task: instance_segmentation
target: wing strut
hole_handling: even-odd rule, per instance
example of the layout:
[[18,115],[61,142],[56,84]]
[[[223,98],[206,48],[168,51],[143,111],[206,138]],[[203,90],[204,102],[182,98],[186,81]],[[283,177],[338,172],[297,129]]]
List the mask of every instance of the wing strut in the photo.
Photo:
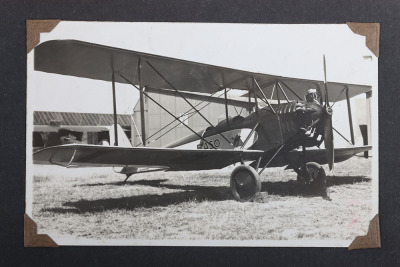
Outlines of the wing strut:
[[[175,119],[154,133],[150,136],[147,138],[150,140],[150,138],[151,138],[159,133],[160,133],[160,136],[155,139],[150,141],[149,142],[149,144],[160,139],[160,138],[168,133],[173,130],[181,124],[181,121],[179,121],[176,125],[172,127],[162,134],[161,133],[161,132],[175,122],[177,121]],[[179,119],[183,117],[185,115],[189,115],[188,118],[188,119],[192,117],[197,114],[195,112],[191,112],[192,109],[190,109],[184,113],[180,116],[177,118]],[[204,103],[205,100],[203,100],[194,107],[199,107],[199,109],[200,110],[204,109],[206,107],[212,103],[213,102],[209,102],[205,105],[201,107],[200,108],[199,106]],[[223,93],[217,97],[217,98],[221,97]],[[208,97],[212,97],[216,92],[210,96]],[[228,91],[230,90],[229,88]]]
[[[150,62],[146,61],[147,64],[163,79],[171,88],[177,92],[182,99],[191,106],[191,108],[195,110],[195,112],[201,116],[212,128],[215,128],[213,124],[194,106],[182,95],[180,91],[175,88],[153,65]],[[221,133],[218,134],[225,139],[229,144],[233,144]]]
[[[267,103],[267,104],[276,116],[279,124],[280,135],[281,137],[281,143],[283,147],[283,140],[282,125],[280,120],[280,116],[279,115],[270,104],[267,98],[261,88],[253,76],[253,80],[254,82],[257,86],[259,90],[262,94],[265,99],[265,103]],[[279,106],[280,104],[279,96],[278,89],[279,88],[276,88],[276,90],[278,101]]]
[[277,115],[276,111],[274,109],[270,104],[267,98],[264,93],[260,87],[258,83],[253,76],[253,80],[254,82],[257,86],[259,90],[263,96],[265,100],[265,101],[269,107],[270,107],[273,112],[273,113]]
[[[335,104],[340,95],[345,91],[346,92],[346,96],[348,113],[349,124],[351,139],[351,144],[354,145],[355,145],[354,132],[353,127],[352,116],[350,99],[349,94],[349,89],[347,85],[345,85],[341,92],[337,95],[332,106],[332,108]],[[344,138],[339,132],[338,133]],[[347,138],[346,141],[348,141]]]
[[248,96],[248,101],[249,105],[248,109],[249,115],[251,113],[252,109],[251,99],[251,95],[249,91]]
[[269,160],[258,174],[261,175],[263,171],[267,168],[270,163],[276,156],[281,150],[284,146],[286,144],[282,144],[278,149]]
[[248,135],[243,143],[243,146],[242,144],[241,149],[244,149],[245,146],[249,140],[252,135],[259,124],[260,122],[258,121],[254,126],[251,131]]
[[289,91],[295,95],[299,100],[304,100],[294,92],[287,84],[282,81],[279,81],[280,83],[284,85],[288,90],[289,88]]
[[[179,118],[174,115],[150,96],[144,92],[142,94],[151,100],[157,105],[165,111],[177,121],[179,121]],[[189,129],[192,132],[202,140],[208,144],[213,148],[216,149],[211,143],[204,138],[191,128],[187,125],[184,123],[182,123],[182,125]],[[141,90],[135,85],[124,76],[121,74],[119,74],[120,76],[135,88],[138,90]]]
[[229,126],[229,121],[228,106],[227,94],[227,90],[225,87],[224,90],[225,104],[225,108],[226,118],[227,126]]
[[289,104],[290,101],[284,90],[280,84],[278,80],[277,83],[280,89],[285,97],[285,98]]
[[138,73],[139,83],[140,101],[141,119],[141,123],[142,141],[143,147],[146,146],[146,142],[145,119],[144,101],[144,97],[143,95],[144,89],[142,85],[141,67],[142,67],[141,63],[141,59],[139,56],[138,63]]
[[349,89],[347,85],[345,86],[346,90],[346,95],[347,103],[348,113],[349,123],[350,127],[351,141],[353,145],[355,144],[354,135],[353,125],[352,120],[352,116],[350,100],[349,95]]
[[333,127],[332,127],[335,132],[340,135],[343,139],[349,143],[349,144],[354,146],[355,145],[351,142],[345,137],[343,137],[345,136],[341,134],[338,130]]
[[[132,114],[131,115],[131,120],[134,127],[136,131],[136,132],[140,138],[141,139],[142,139],[136,124]],[[133,129],[131,129],[131,133],[133,134]],[[134,145],[134,143],[131,144]]]
[[272,90],[271,96],[270,99],[273,99],[273,96],[275,91],[276,83],[274,83]]
[[[280,107],[280,97],[279,90],[277,87],[276,94],[277,94],[278,108]],[[276,81],[276,84],[278,84],[278,81]]]
[[117,129],[118,123],[117,118],[116,103],[116,99],[115,82],[115,75],[113,70],[112,75],[112,84],[113,102],[113,109],[114,127],[115,139],[114,146],[118,146],[118,134]]
[[255,82],[253,78],[252,80],[252,84],[254,96],[255,101],[256,113],[258,116],[258,111],[259,107],[258,109],[257,97],[256,88],[255,90],[254,82]]
[[341,92],[338,94],[333,102],[333,103],[331,107],[333,107],[337,101],[337,100],[340,96],[346,89],[347,86],[344,86]]

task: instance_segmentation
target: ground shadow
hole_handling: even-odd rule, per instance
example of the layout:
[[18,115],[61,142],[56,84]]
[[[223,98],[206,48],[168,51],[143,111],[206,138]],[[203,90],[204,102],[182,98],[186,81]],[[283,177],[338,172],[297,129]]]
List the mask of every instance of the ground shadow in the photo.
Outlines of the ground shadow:
[[[263,182],[262,185],[261,192],[266,192],[269,194],[283,196],[297,196],[310,197],[321,196],[322,198],[330,200],[329,194],[329,190],[317,190],[309,185],[303,185],[294,180],[292,180],[285,182]],[[347,184],[351,184],[363,182],[367,182],[371,180],[370,178],[363,176],[328,176],[326,180],[326,188],[329,189],[330,186],[334,186]]]
[[327,186],[334,186],[338,185],[351,184],[365,182],[370,182],[371,180],[371,178],[370,177],[362,176],[328,176],[327,179]]
[[111,198],[96,200],[82,200],[75,202],[65,202],[62,208],[54,208],[44,209],[41,211],[47,211],[63,213],[72,213],[99,212],[109,210],[118,209],[133,210],[139,208],[161,207],[192,201],[200,202],[205,200],[214,201],[221,201],[229,199],[232,199],[228,187],[220,186],[185,186],[179,185],[163,184],[167,179],[161,180],[144,180],[128,182],[125,184],[138,185],[142,185],[172,189],[185,190],[182,192],[167,193],[160,195],[151,194],[118,198]]
[[321,197],[326,200],[331,200],[329,196],[328,187],[321,189],[311,185],[300,184],[296,181],[293,180],[285,182],[263,182],[262,185],[261,192],[265,192],[270,195],[285,196],[292,196],[313,197]]
[[169,180],[167,179],[160,179],[156,180],[139,180],[125,181],[127,182],[121,181],[106,183],[90,183],[84,184],[74,185],[74,187],[83,187],[106,186],[113,185],[117,186],[122,185],[143,185],[155,187],[164,187],[169,185],[165,184],[167,185],[160,185],[165,182]]
[[[187,185],[176,185],[165,183],[169,179],[162,179],[158,180],[148,180],[128,181],[124,185],[142,185],[169,189],[184,190],[180,192],[167,193],[160,195],[153,194],[118,198],[108,198],[96,200],[82,200],[74,202],[65,202],[61,208],[54,208],[44,209],[41,211],[46,211],[62,213],[73,213],[100,212],[108,210],[118,209],[133,210],[139,208],[163,207],[191,201],[201,202],[205,200],[214,201],[221,201],[233,199],[228,186],[209,186]],[[263,182],[261,192],[265,192],[271,195],[286,196],[321,197],[325,199],[330,200],[327,190],[322,190],[316,191],[308,185],[301,185],[293,180],[285,182]],[[332,176],[327,178],[327,189],[331,186],[364,182],[370,181],[370,178],[359,176]],[[81,185],[82,186],[120,185],[121,182],[105,183],[101,183]]]

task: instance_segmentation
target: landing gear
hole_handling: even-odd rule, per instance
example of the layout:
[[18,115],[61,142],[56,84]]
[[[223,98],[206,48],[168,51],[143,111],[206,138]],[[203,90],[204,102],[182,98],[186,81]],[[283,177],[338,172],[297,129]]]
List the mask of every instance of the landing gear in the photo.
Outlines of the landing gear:
[[231,191],[236,200],[243,202],[249,201],[253,200],[256,195],[261,189],[261,181],[258,174],[256,170],[249,166],[244,165],[240,165],[234,169],[231,175],[230,181],[230,185]]
[[306,170],[301,170],[301,173],[298,173],[297,180],[299,183],[303,184],[307,184],[311,186],[313,190],[318,191],[325,190],[326,188],[326,175],[324,170],[322,166],[317,163],[313,162],[310,162],[306,163]]

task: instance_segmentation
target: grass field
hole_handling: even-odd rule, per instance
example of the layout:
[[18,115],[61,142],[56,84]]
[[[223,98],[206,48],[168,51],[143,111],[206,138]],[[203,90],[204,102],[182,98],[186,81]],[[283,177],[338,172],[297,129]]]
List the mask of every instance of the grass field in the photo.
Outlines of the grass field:
[[255,240],[330,239],[353,240],[355,236],[366,234],[371,216],[372,187],[371,178],[371,160],[359,157],[355,157],[345,162],[336,164],[334,176],[328,173],[328,193],[331,200],[310,193],[307,187],[296,184],[296,173],[278,168],[267,169],[262,176],[262,189],[254,202],[240,203],[234,200],[229,191],[229,176],[234,167],[229,167],[222,170],[193,172],[164,172],[133,175],[126,184],[120,184],[124,177],[107,168],[69,169],[56,166],[34,166],[33,218],[38,225],[39,232],[46,233],[50,232],[73,237],[97,239],[191,239],[200,240]]

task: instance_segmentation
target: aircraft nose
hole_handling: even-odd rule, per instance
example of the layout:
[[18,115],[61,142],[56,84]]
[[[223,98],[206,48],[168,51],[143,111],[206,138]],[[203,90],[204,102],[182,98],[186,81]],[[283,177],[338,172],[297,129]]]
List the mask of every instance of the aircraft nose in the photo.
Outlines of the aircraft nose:
[[316,103],[311,102],[309,103],[304,103],[296,109],[296,114],[301,114],[305,121],[304,121],[306,125],[310,125],[311,126],[321,119],[323,112],[323,107],[320,105]]
[[313,113],[318,111],[316,108],[312,107],[306,107],[305,112],[306,113]]
[[323,113],[323,107],[317,104],[315,105],[311,106],[313,107],[308,107],[310,110],[309,114],[310,114],[313,120],[316,120],[321,118]]

